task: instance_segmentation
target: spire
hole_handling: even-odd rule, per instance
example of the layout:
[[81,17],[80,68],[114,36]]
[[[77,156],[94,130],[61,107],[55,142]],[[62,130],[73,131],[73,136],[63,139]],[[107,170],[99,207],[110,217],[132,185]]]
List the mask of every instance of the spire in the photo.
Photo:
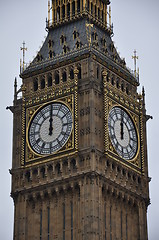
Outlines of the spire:
[[17,78],[15,76],[14,87],[14,101],[17,100]]
[[23,64],[20,59],[20,74],[23,70],[24,72],[25,66],[25,51],[27,51],[27,48],[25,46],[25,41],[23,41],[22,45],[23,43],[23,47],[20,48],[21,51],[23,51]]
[[111,6],[109,6],[109,22],[110,32],[111,30]]
[[48,0],[48,28],[50,25],[50,0]]
[[[135,77],[137,77],[137,58],[138,60],[137,52],[138,51],[134,50],[134,56],[133,54],[132,59],[134,59],[134,69]],[[139,74],[139,70],[138,68],[138,72]]]

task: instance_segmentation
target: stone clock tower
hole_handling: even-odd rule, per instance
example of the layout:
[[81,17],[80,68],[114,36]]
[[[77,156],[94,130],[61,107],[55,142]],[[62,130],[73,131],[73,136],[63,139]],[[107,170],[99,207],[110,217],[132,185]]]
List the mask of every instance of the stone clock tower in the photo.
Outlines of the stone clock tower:
[[[149,202],[147,151],[146,132],[146,123],[147,117],[145,107],[145,94],[143,89],[142,95],[137,93],[137,88],[139,84],[137,73],[133,73],[126,67],[126,63],[118,54],[111,38],[113,31],[111,21],[111,12],[109,0],[64,0],[58,1],[53,0],[49,5],[48,18],[46,28],[48,32],[47,38],[32,63],[27,67],[23,66],[21,70],[22,86],[18,91],[15,80],[15,88],[14,105],[10,108],[14,114],[13,121],[13,156],[11,173],[12,177],[12,188],[11,195],[14,201],[14,240],[125,240],[147,240],[147,209]],[[17,98],[18,92],[22,90],[22,98]]]

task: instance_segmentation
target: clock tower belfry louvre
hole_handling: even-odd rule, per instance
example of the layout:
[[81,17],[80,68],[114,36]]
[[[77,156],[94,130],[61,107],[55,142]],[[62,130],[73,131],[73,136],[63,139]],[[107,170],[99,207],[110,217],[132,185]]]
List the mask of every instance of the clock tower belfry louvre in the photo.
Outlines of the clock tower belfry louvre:
[[[25,62],[21,68],[22,87],[19,91],[15,80],[14,106],[9,108],[13,111],[13,154],[11,174],[12,178],[12,186],[11,195],[14,201],[14,240],[147,240],[147,208],[149,204],[149,186],[146,132],[146,123],[148,119],[145,108],[145,95],[144,88],[141,94],[136,93],[139,82],[138,74],[129,70],[126,65],[125,60],[120,57],[112,41],[113,29],[111,22],[111,10],[109,0],[54,0],[48,3],[48,18],[46,24],[46,28],[48,32],[46,39],[34,60],[26,67]],[[18,99],[17,95],[22,90],[22,97]]]

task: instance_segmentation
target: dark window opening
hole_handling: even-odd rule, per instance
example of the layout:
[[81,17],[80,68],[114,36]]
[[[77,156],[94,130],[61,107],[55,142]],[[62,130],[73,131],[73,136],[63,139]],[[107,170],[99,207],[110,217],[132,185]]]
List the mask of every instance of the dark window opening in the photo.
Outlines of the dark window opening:
[[55,76],[55,84],[59,84],[59,73],[56,73]]
[[71,161],[71,167],[74,171],[76,168],[76,161],[77,160],[73,159]]
[[100,19],[100,9],[98,7],[98,19]]
[[64,44],[65,40],[66,42],[66,38],[63,34],[60,39],[61,39],[61,44]]
[[53,41],[50,39],[48,42],[48,46],[50,49],[53,45]]
[[53,56],[53,52],[51,50],[49,53],[49,58],[52,58]]
[[52,76],[51,73],[48,77],[48,87],[52,86]]
[[42,168],[41,170],[42,178],[45,178],[45,168]]
[[101,19],[103,23],[103,11],[102,12],[102,18],[101,16],[102,19]]
[[87,9],[89,13],[89,0],[88,0],[87,5]]
[[95,32],[93,32],[92,35],[94,41],[98,40],[98,34]]
[[67,80],[67,75],[65,71],[64,71],[62,75],[63,82],[66,82]]
[[74,17],[75,13],[75,1],[73,1],[72,4],[72,14]]
[[99,79],[99,67],[97,67],[97,79]]
[[30,182],[30,172],[27,172],[26,175],[27,181]]
[[57,10],[57,23],[60,19],[60,7],[58,7]]
[[93,14],[93,3],[91,3],[91,14]]
[[44,89],[45,87],[45,79],[42,79],[41,82],[41,89]]
[[75,30],[74,29],[73,35],[73,39],[76,39],[79,35],[79,33]]
[[36,79],[34,82],[34,91],[37,91],[38,89],[38,81]]
[[79,66],[78,69],[78,79],[81,79],[81,66]]
[[121,90],[124,91],[124,84],[122,82],[121,86]]
[[107,76],[107,82],[109,82],[110,77],[110,73],[108,73]]
[[68,3],[67,6],[67,16],[69,20],[70,18],[70,3]]
[[60,174],[60,164],[58,163],[55,168],[56,173],[59,174]]
[[80,12],[80,0],[78,0],[77,5],[77,12]]
[[73,80],[74,78],[74,72],[72,68],[70,71],[70,79]]
[[126,87],[126,92],[129,96],[129,89],[130,88]]
[[112,85],[114,85],[114,77],[112,77],[111,82]]
[[64,20],[65,16],[65,5],[63,5],[62,8],[62,17]]
[[117,88],[119,88],[119,81],[118,78],[116,84]]
[[81,46],[82,45],[81,42],[77,41],[76,43],[76,47],[78,50]]
[[97,15],[97,8],[95,4],[95,18]]
[[36,60],[37,58],[37,62],[42,61],[43,58],[41,54],[38,54]]
[[65,45],[63,48],[63,52],[66,53],[67,53],[68,49],[69,48]]

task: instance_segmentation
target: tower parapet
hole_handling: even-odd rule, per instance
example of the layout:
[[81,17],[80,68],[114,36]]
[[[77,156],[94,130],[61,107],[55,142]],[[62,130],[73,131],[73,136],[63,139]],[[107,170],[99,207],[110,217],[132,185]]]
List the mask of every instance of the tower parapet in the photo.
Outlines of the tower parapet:
[[51,29],[58,26],[68,22],[74,21],[81,18],[87,18],[90,22],[98,25],[109,32],[111,36],[113,33],[113,26],[111,22],[111,9],[110,5],[108,10],[108,5],[110,4],[110,0],[101,1],[103,0],[69,0],[71,1],[65,0],[60,1],[56,0],[52,0],[50,3],[50,0],[48,2],[48,18],[46,21],[46,29],[50,30]]

